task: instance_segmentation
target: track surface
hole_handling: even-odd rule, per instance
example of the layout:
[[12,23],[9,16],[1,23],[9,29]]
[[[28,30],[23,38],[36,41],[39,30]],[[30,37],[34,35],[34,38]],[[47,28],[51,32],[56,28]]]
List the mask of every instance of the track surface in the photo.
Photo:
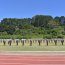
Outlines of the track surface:
[[65,65],[65,55],[0,55],[0,65]]

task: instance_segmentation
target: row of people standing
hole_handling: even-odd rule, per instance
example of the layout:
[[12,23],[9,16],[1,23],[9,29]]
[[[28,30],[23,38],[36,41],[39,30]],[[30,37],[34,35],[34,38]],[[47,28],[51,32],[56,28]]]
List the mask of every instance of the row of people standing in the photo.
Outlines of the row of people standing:
[[[42,41],[45,42],[47,46],[48,46],[50,42],[54,42],[56,46],[58,44],[58,40],[57,39],[53,40],[49,39],[51,40],[46,39],[44,40],[28,40],[28,44],[29,42],[31,47],[33,43],[38,43],[39,47],[40,45],[41,47]],[[26,40],[21,40],[22,45],[23,47],[26,42]],[[12,40],[9,40],[8,43],[9,46],[13,45],[12,44]],[[64,39],[61,39],[60,41],[63,46],[64,44]],[[15,42],[18,47],[19,44],[19,40],[16,40]],[[4,46],[7,44],[6,40],[3,40]]]

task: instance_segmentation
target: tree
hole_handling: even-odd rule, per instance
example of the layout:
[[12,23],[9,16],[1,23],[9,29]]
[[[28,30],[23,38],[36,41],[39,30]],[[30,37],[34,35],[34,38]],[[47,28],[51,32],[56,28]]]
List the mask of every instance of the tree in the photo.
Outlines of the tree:
[[8,26],[8,28],[6,30],[7,33],[13,35],[15,31],[15,30],[14,26],[10,25],[12,26]]
[[60,23],[60,17],[56,16],[54,19],[54,20],[57,24],[58,26]]
[[46,27],[49,21],[50,20],[54,19],[50,16],[39,15],[35,15],[37,16],[32,17],[32,22],[34,26],[39,27]]

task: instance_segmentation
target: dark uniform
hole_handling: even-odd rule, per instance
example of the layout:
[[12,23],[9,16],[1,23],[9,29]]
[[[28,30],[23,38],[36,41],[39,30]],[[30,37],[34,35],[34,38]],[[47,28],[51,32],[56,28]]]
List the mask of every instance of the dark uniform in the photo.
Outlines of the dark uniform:
[[8,41],[9,46],[11,46],[12,41],[10,41],[12,40]]
[[24,46],[24,40],[22,40],[22,46]]
[[46,43],[48,47],[48,43],[49,43],[47,39],[46,42]]
[[12,43],[12,40],[10,40],[10,47]]
[[54,40],[55,45],[57,45],[57,40]]
[[30,46],[32,46],[32,40],[30,40]]
[[63,38],[61,41],[61,42],[63,46],[64,41]]
[[16,44],[18,47],[18,42],[20,41],[16,40]]
[[41,40],[38,40],[39,46],[41,45]]

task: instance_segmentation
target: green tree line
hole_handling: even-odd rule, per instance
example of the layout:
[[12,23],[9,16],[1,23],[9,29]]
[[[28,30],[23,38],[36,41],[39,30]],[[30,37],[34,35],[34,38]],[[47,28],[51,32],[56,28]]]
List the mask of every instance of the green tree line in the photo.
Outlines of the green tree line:
[[15,18],[4,18],[2,21],[1,19],[0,26],[0,38],[65,38],[65,17],[64,16],[58,17],[59,16],[54,17],[47,15],[36,15],[31,18],[23,18],[19,19]]

